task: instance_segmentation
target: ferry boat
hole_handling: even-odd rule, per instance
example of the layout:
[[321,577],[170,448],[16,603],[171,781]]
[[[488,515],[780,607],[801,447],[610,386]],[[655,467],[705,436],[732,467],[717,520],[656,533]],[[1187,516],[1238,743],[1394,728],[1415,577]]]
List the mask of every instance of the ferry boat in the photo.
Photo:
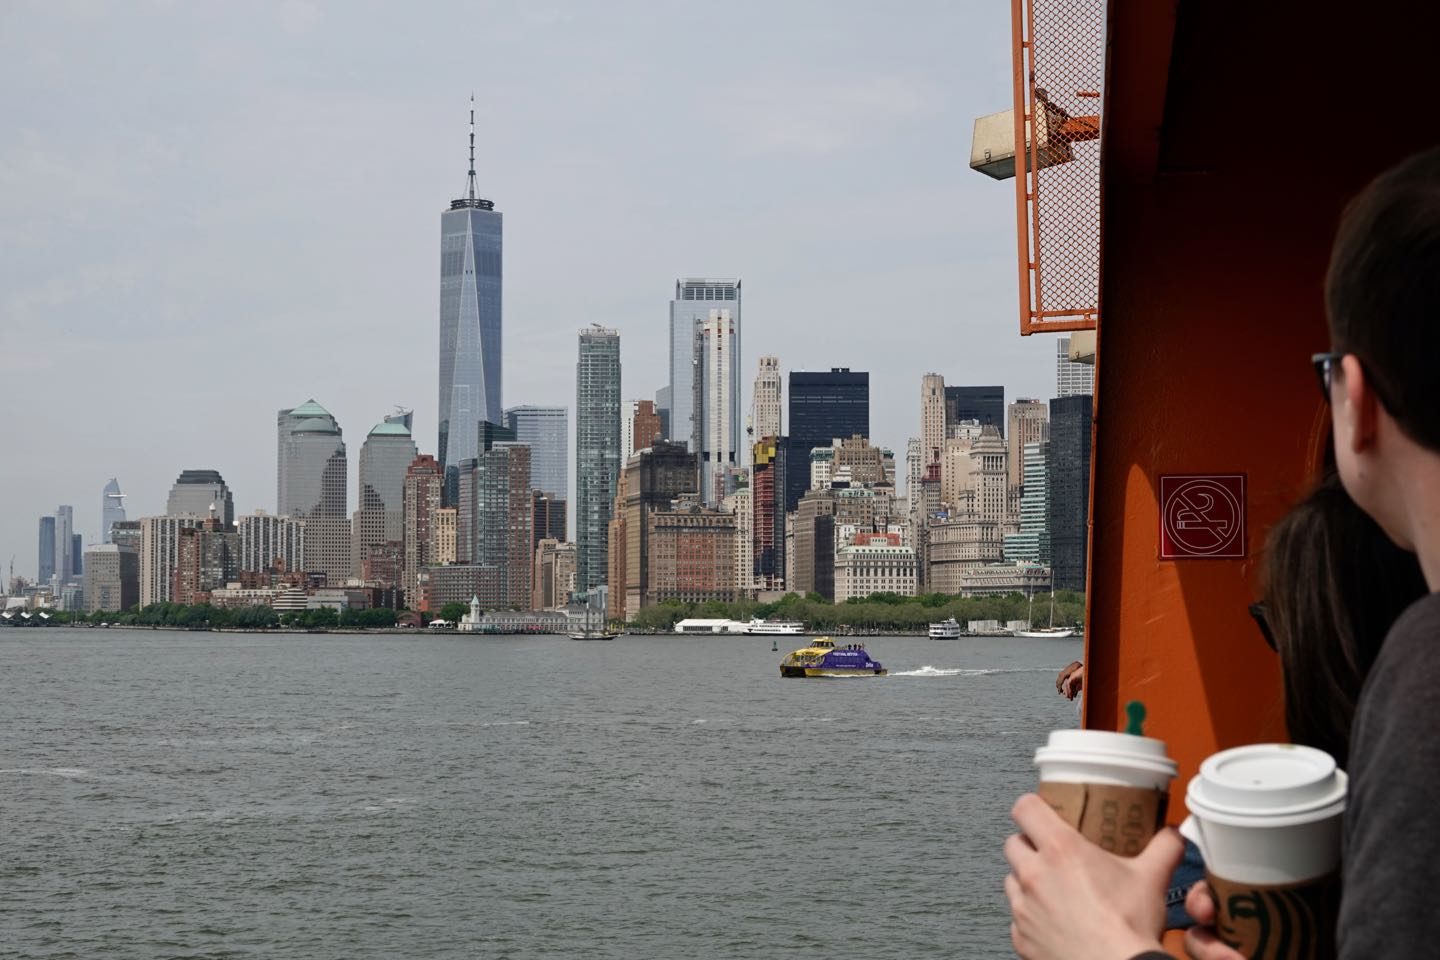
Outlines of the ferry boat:
[[747,635],[762,635],[797,636],[805,634],[805,623],[798,621],[769,621],[758,618],[752,618],[746,625],[744,632]]
[[872,659],[861,644],[855,643],[838,646],[830,637],[818,637],[808,646],[794,651],[785,657],[780,666],[781,677],[832,677],[855,676],[884,676],[887,672],[880,663]]
[[958,621],[952,617],[940,622],[929,624],[928,636],[932,639],[959,639],[962,635],[962,630]]

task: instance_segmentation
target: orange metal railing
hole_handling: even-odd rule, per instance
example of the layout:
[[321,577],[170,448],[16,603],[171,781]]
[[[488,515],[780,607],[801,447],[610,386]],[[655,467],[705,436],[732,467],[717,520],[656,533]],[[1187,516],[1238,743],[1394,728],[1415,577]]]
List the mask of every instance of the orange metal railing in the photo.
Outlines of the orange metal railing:
[[1095,329],[1099,318],[1101,97],[1104,65],[1105,0],[1012,0],[1016,165],[1017,236],[1020,277],[1021,334]]

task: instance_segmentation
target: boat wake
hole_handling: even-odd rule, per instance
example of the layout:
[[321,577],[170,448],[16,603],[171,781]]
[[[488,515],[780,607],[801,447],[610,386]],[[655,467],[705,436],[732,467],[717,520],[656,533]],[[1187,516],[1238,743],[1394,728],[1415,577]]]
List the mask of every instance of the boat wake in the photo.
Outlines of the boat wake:
[[1004,674],[1031,673],[1054,673],[1053,668],[940,668],[930,665],[925,665],[915,670],[903,671],[891,671],[890,677],[913,677],[928,678],[951,677],[974,677]]

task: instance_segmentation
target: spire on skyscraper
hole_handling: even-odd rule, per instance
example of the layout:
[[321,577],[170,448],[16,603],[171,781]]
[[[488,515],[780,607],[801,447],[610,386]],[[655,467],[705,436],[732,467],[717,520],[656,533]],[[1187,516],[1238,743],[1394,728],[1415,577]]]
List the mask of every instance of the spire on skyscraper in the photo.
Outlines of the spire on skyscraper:
[[467,177],[467,186],[466,195],[451,202],[451,210],[470,208],[486,210],[494,210],[494,205],[490,200],[482,198],[478,195],[477,176],[475,166],[475,112],[474,105],[475,99],[472,91],[470,103],[469,162]]
[[474,153],[475,137],[474,96],[473,90],[470,99],[469,161],[468,180],[468,199],[472,201],[476,200],[476,177]]

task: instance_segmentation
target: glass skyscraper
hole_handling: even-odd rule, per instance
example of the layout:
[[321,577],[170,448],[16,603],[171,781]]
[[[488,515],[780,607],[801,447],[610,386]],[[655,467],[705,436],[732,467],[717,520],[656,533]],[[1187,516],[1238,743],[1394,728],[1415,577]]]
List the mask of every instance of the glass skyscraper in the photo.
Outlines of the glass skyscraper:
[[361,448],[358,461],[359,505],[352,519],[352,562],[355,575],[361,575],[367,551],[388,544],[403,544],[404,531],[403,500],[405,476],[419,452],[411,436],[409,411],[385,418],[371,430]]
[[502,215],[491,201],[477,196],[474,163],[474,113],[472,104],[467,196],[452,201],[450,209],[442,213],[441,232],[439,364],[439,461],[448,476],[462,460],[475,458],[481,451],[477,430],[483,421],[500,424],[502,415]]
[[523,405],[505,410],[504,426],[514,431],[514,441],[529,446],[531,450],[530,473],[532,488],[556,498],[568,499],[568,409],[564,407]]
[[327,410],[312,399],[295,408],[280,410],[277,415],[278,457],[277,514],[306,520],[305,561],[308,572],[324,572],[331,580],[343,580],[352,570],[352,549],[348,511],[348,465],[346,449],[338,423]]
[[219,471],[202,469],[185,469],[179,476],[168,497],[165,516],[191,516],[204,519],[213,515],[229,530],[234,520],[233,497]]
[[111,478],[105,486],[102,495],[102,509],[101,540],[102,544],[112,543],[111,530],[115,522],[124,522],[127,518],[123,504],[124,496],[116,478]]
[[1006,425],[1004,391],[1004,386],[954,386],[946,385],[944,389],[945,419],[947,434],[950,427],[962,421],[977,421],[981,426],[993,424],[1003,438]]
[[835,438],[846,439],[856,435],[869,437],[869,372],[853,372],[848,368],[833,368],[827,372],[790,371],[789,380],[787,457],[785,476],[785,511],[793,512],[809,484],[809,471],[802,466],[809,463],[811,450],[816,447],[830,447]]
[[700,452],[694,435],[696,424],[696,370],[702,359],[697,349],[702,324],[713,316],[718,320],[727,316],[733,327],[732,345],[736,359],[728,365],[725,403],[729,408],[722,414],[734,420],[730,434],[737,437],[739,428],[740,366],[738,361],[741,339],[741,281],[737,279],[692,279],[677,280],[675,296],[670,305],[669,343],[669,385],[657,395],[657,404],[667,425],[667,439],[688,444],[691,452]]
[[1053,587],[1058,590],[1084,591],[1086,586],[1087,534],[1091,453],[1093,402],[1091,395],[1078,394],[1050,400],[1050,437],[1047,453],[1046,476],[1049,498],[1047,507]]
[[607,582],[608,526],[611,519],[621,463],[620,442],[621,371],[619,334],[614,330],[595,325],[580,331],[577,369],[576,520],[576,591],[588,591]]

